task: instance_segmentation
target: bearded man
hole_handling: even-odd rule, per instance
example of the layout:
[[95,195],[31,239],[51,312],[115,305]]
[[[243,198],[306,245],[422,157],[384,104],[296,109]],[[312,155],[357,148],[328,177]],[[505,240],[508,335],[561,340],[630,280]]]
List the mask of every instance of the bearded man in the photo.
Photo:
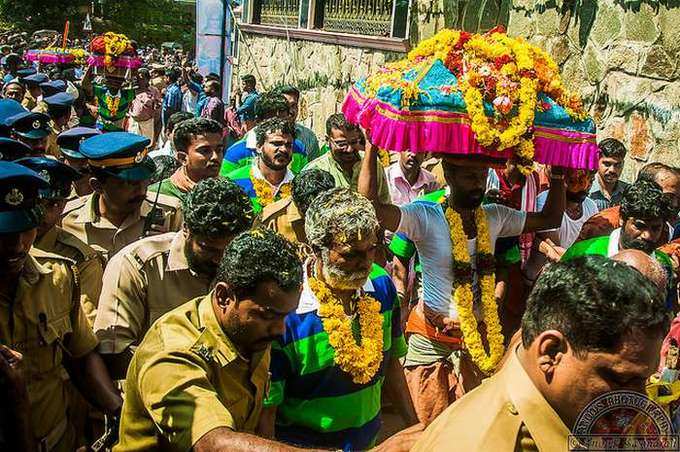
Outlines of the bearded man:
[[218,178],[202,180],[186,196],[183,206],[186,212],[183,230],[143,239],[128,246],[112,258],[104,272],[104,284],[94,328],[106,361],[116,378],[123,378],[134,348],[141,341],[151,324],[164,314],[193,298],[207,294],[225,248],[237,234],[251,228],[254,217],[248,198],[239,187],[230,181]]
[[[420,258],[423,275],[423,301],[410,313],[406,331],[410,332],[408,353],[405,360],[407,379],[420,421],[427,424],[465,392],[480,384],[483,375],[493,372],[504,351],[495,298],[493,279],[494,272],[493,259],[497,238],[559,227],[565,207],[564,177],[560,168],[553,168],[549,193],[542,212],[529,213],[494,204],[481,206],[487,184],[488,168],[484,163],[467,159],[464,166],[450,157],[442,162],[450,194],[443,203],[413,202],[400,207],[390,204],[376,204],[377,217],[385,229],[402,233],[415,243]],[[378,199],[377,149],[368,141],[358,184],[359,192],[374,200]],[[478,330],[473,306],[493,306],[484,310],[489,352],[478,334],[466,337],[464,348],[462,329]],[[473,350],[477,358],[471,360]]]
[[306,212],[305,232],[314,255],[305,262],[302,293],[297,310],[286,317],[284,335],[273,343],[271,368],[272,382],[265,404],[267,408],[261,417],[260,432],[266,436],[274,436],[281,441],[307,447],[353,450],[364,450],[373,446],[380,428],[381,396],[383,385],[408,425],[416,424],[417,420],[399,359],[406,355],[406,345],[400,325],[399,306],[395,288],[387,273],[374,263],[378,242],[378,223],[374,209],[366,198],[345,188],[335,188],[318,194]]

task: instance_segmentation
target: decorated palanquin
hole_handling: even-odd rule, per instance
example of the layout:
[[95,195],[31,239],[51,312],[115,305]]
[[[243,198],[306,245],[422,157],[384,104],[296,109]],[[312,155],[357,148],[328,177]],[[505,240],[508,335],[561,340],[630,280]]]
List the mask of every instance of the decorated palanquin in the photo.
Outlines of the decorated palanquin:
[[557,65],[545,51],[521,39],[509,37],[501,27],[484,34],[475,34],[454,30],[443,30],[433,37],[422,42],[402,60],[385,65],[378,72],[358,81],[350,90],[342,109],[349,121],[360,124],[369,131],[371,140],[376,146],[391,151],[429,152],[462,156],[484,156],[496,160],[504,160],[514,154],[520,161],[525,171],[529,171],[533,162],[572,168],[595,169],[598,157],[594,123],[588,116],[580,97],[565,88]]

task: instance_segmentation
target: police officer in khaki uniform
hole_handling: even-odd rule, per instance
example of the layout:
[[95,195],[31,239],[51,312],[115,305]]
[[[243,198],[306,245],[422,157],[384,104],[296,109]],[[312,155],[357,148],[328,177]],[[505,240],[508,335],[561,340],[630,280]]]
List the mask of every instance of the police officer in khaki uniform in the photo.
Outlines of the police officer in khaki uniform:
[[292,186],[292,196],[278,201],[265,207],[258,222],[267,228],[277,231],[289,240],[298,244],[306,244],[306,238],[304,228],[304,216],[310,204],[320,193],[334,188],[335,182],[331,174],[321,169],[313,168],[304,170],[293,179]]
[[78,171],[80,175],[79,179],[74,181],[71,193],[69,197],[69,201],[92,193],[93,191],[90,185],[90,172],[87,160],[80,152],[80,146],[82,142],[91,137],[102,134],[96,128],[80,127],[75,127],[59,134],[57,138],[57,143],[63,162]]
[[591,401],[611,390],[625,390],[644,393],[646,380],[657,370],[659,349],[669,326],[669,317],[665,306],[665,297],[655,284],[633,268],[600,256],[586,256],[571,261],[555,263],[540,276],[528,300],[522,323],[522,342],[509,351],[510,356],[497,373],[448,408],[430,425],[412,450],[418,452],[446,450],[477,451],[567,451],[574,438],[569,437],[577,419]]
[[183,230],[143,239],[127,246],[111,259],[104,274],[104,284],[94,329],[100,341],[100,350],[114,378],[123,379],[134,349],[141,341],[151,324],[164,314],[190,300],[208,293],[224,250],[234,236],[250,228],[254,217],[248,196],[237,184],[225,179],[207,179],[198,183],[187,195],[184,202],[185,221]]
[[280,235],[265,229],[255,229],[238,235],[226,249],[218,273],[214,290],[208,295],[194,299],[178,307],[154,323],[132,357],[125,384],[125,397],[120,426],[120,440],[113,451],[168,450],[297,450],[253,435],[261,413],[263,397],[267,388],[270,357],[270,344],[273,338],[284,333],[284,317],[298,306],[302,281],[302,265],[293,246]]
[[65,208],[62,224],[63,228],[103,254],[107,260],[127,245],[145,236],[181,230],[182,218],[179,201],[174,198],[147,191],[155,166],[152,160],[147,156],[150,140],[141,136],[125,132],[113,132],[88,138],[80,146],[79,151],[87,158],[91,173],[90,185],[94,188],[94,193],[69,202]]
[[[52,95],[44,97],[41,103],[44,107],[44,113],[50,117],[48,124],[49,132],[46,143],[46,154],[59,158],[60,152],[57,142],[57,138],[60,133],[66,130],[70,121],[72,112],[72,107],[75,99],[72,95],[65,92],[59,92]],[[41,111],[40,106],[33,111]]]
[[[75,262],[78,270],[79,281],[81,296],[81,303],[89,322],[93,325],[102,285],[102,278],[105,264],[103,258],[93,249],[72,234],[65,231],[57,225],[70,194],[72,183],[80,177],[77,171],[53,158],[41,157],[31,157],[18,160],[17,162],[37,172],[50,183],[50,187],[39,191],[41,205],[45,214],[41,223],[38,227],[37,238],[33,248],[69,258]],[[39,257],[38,261],[43,263]]]
[[[75,434],[68,417],[69,406],[66,383],[61,376],[67,368],[74,383],[93,404],[109,414],[116,413],[120,409],[122,402],[96,350],[97,342],[80,304],[76,270],[71,261],[61,256],[44,254],[45,263],[41,264],[28,252],[34,242],[42,211],[38,203],[38,188],[48,188],[46,181],[33,171],[17,163],[0,162],[0,266],[3,270],[0,276],[0,343],[23,355],[24,372],[30,404],[31,423],[30,427],[36,451],[72,451],[76,449]],[[1,406],[3,410],[13,410],[12,406]]]

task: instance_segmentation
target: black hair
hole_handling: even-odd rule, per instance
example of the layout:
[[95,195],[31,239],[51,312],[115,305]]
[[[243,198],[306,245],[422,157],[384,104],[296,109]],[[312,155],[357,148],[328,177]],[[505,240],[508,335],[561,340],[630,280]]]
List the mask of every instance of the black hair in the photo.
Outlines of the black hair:
[[156,170],[153,175],[151,179],[150,184],[160,182],[170,177],[182,164],[173,156],[169,155],[159,155],[152,158],[156,166]]
[[189,146],[192,140],[198,135],[202,135],[210,133],[221,134],[223,129],[221,124],[214,120],[206,118],[192,118],[178,123],[174,129],[173,141],[176,151],[184,152]]
[[296,134],[294,125],[288,121],[276,117],[265,120],[255,128],[256,142],[258,147],[263,145],[267,138],[268,134],[279,131],[284,134],[289,135],[294,138]]
[[599,143],[598,146],[600,153],[600,157],[614,158],[619,159],[624,159],[627,153],[627,151],[623,143],[616,139],[612,138],[606,138]]
[[166,69],[165,74],[169,79],[171,83],[177,82],[181,75],[181,73],[177,68],[173,67],[174,68]]
[[220,81],[221,79],[221,77],[217,74],[213,72],[212,72],[208,74],[207,74],[205,78],[206,81]]
[[267,92],[262,94],[256,99],[254,107],[254,113],[257,121],[262,121],[277,116],[279,112],[289,110],[288,104],[285,98],[282,94],[275,92]]
[[279,234],[269,229],[259,228],[244,232],[235,238],[226,248],[217,274],[216,281],[226,283],[235,293],[245,293],[254,291],[258,284],[268,281],[274,281],[283,291],[290,291],[298,289],[302,283],[302,264],[294,245]]
[[555,263],[539,277],[533,290],[528,299],[522,322],[522,339],[524,347],[528,347],[542,331],[557,330],[563,334],[578,356],[591,351],[615,351],[627,333],[640,330],[645,334],[653,333],[664,336],[669,327],[670,315],[665,306],[664,295],[650,280],[628,265],[597,255],[592,255]]
[[255,84],[256,82],[256,77],[250,74],[248,74],[241,77],[241,81],[247,83],[251,83]]
[[276,92],[287,95],[292,95],[298,98],[300,97],[300,92],[298,88],[292,85],[283,85],[276,88],[275,91]]
[[63,117],[68,114],[71,110],[71,106],[52,106],[48,105],[47,109],[48,111],[48,115],[52,118],[59,118]]
[[358,129],[358,126],[353,124],[349,123],[343,113],[332,114],[327,120],[326,123],[326,134],[330,137],[333,129],[344,130],[353,130]]
[[621,219],[626,220],[630,218],[642,219],[667,218],[670,210],[667,199],[664,195],[660,187],[653,181],[643,179],[635,182],[634,184],[627,188],[622,197],[620,211]]
[[242,188],[230,180],[222,178],[209,178],[201,181],[187,194],[182,204],[182,210],[184,214],[184,222],[187,228],[191,233],[202,237],[217,238],[240,233],[252,227],[254,216],[251,201]]
[[665,173],[677,174],[676,170],[675,170],[669,166],[659,162],[653,162],[645,165],[641,168],[638,174],[637,180],[645,180],[656,183],[657,179],[660,174]]
[[194,115],[188,112],[178,112],[173,114],[169,117],[168,122],[166,126],[167,131],[173,131],[176,125],[183,121],[189,120],[194,118]]
[[335,187],[335,181],[331,174],[326,171],[316,168],[312,168],[304,170],[294,177],[292,184],[292,195],[293,201],[298,210],[303,217],[314,199],[320,194]]

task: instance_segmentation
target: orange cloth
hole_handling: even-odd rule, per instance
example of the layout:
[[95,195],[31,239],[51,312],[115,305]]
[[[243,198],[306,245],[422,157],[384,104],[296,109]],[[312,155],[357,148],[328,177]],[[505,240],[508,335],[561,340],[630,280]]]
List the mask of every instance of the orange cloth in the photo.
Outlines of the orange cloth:
[[180,166],[171,176],[170,179],[174,185],[184,192],[188,192],[193,189],[196,184],[197,183],[190,179],[186,173],[186,170],[184,166]]
[[583,226],[577,241],[585,240],[597,237],[608,235],[620,226],[620,206],[616,206],[601,211],[589,219]]
[[454,336],[447,334],[443,334],[435,328],[431,322],[427,320],[424,311],[423,301],[420,301],[416,307],[412,309],[408,318],[406,326],[406,333],[411,334],[416,333],[428,338],[429,339],[440,343],[450,347],[454,350],[460,349],[462,345],[462,338],[460,335]]

